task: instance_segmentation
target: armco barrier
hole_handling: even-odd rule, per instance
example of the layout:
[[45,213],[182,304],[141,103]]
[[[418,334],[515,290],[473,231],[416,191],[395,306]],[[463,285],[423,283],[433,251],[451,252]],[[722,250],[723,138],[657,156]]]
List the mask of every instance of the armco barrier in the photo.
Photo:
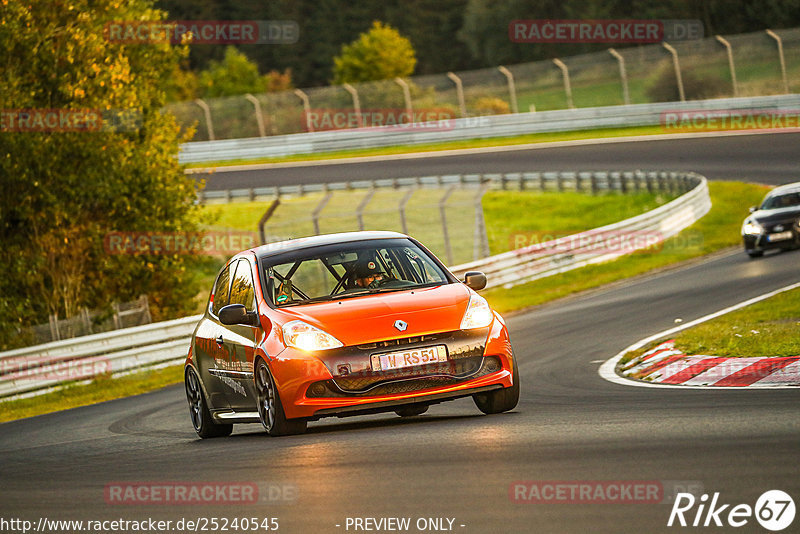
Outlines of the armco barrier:
[[188,339],[201,316],[192,316],[185,318],[74,338],[0,353],[0,397],[45,390],[56,385],[106,374],[115,374],[136,369],[183,362],[188,352]]
[[668,173],[633,171],[578,171],[574,172],[523,172],[459,174],[340,182],[274,186],[255,188],[205,191],[198,192],[199,203],[214,202],[252,201],[270,199],[286,195],[297,196],[318,192],[329,192],[371,189],[445,188],[452,187],[464,189],[490,188],[504,190],[510,189],[559,192],[570,191],[596,193],[614,190],[623,192],[643,190],[676,193],[688,190],[682,178],[678,180],[668,179]]
[[674,111],[704,111],[791,110],[796,113],[800,106],[800,95],[791,94],[774,96],[717,99],[678,102],[585,108],[453,119],[451,128],[434,131],[430,128],[409,126],[394,129],[378,128],[365,128],[294,134],[265,137],[184,143],[181,147],[178,161],[185,163],[217,162],[369,148],[512,136],[528,134],[604,128],[615,128],[660,125],[662,113]]
[[[556,183],[559,191],[563,188],[589,190],[593,185],[603,189],[634,190],[658,183],[659,190],[667,185],[675,190],[690,190],[671,202],[642,215],[573,236],[568,242],[576,245],[568,251],[559,245],[553,253],[548,251],[550,243],[544,243],[452,267],[453,273],[460,277],[468,270],[484,270],[489,280],[489,287],[508,286],[574,269],[589,264],[612,259],[631,250],[597,251],[588,246],[596,236],[611,233],[647,232],[665,239],[676,234],[703,216],[711,207],[706,178],[693,173],[663,172],[588,172],[584,173],[518,173],[514,175],[501,175],[500,188],[514,187],[525,188],[529,182],[541,184]],[[116,374],[143,368],[180,363],[187,356],[191,333],[201,316],[192,316],[180,319],[76,338],[0,353],[0,398],[21,395],[32,395],[49,390],[61,384],[105,374]]]

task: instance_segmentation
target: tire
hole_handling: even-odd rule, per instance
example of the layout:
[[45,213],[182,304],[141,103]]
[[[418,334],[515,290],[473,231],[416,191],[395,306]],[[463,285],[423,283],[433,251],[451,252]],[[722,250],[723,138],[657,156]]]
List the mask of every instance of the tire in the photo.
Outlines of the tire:
[[300,434],[306,431],[308,422],[304,419],[287,419],[284,412],[273,378],[265,361],[260,359],[257,365],[254,379],[257,393],[259,417],[264,428],[269,436],[278,436]]
[[190,417],[195,431],[200,438],[204,438],[222,437],[230,435],[233,428],[233,424],[219,424],[214,421],[208,408],[202,389],[199,378],[193,368],[188,367],[185,376],[185,387],[187,398],[189,405]]
[[484,393],[477,394],[473,396],[473,400],[480,411],[487,415],[500,413],[512,410],[517,406],[520,392],[520,383],[518,365],[514,358],[512,361],[513,367],[512,376],[513,386]]
[[425,405],[411,405],[399,409],[394,412],[401,417],[411,417],[420,415],[428,411],[429,406]]
[[752,259],[757,258],[763,256],[764,252],[762,251],[747,251],[748,256]]

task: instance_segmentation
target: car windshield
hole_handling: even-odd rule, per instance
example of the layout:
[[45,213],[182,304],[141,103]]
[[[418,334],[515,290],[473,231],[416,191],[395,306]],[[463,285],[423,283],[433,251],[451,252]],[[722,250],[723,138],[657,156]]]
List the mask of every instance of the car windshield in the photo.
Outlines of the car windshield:
[[421,287],[437,285],[450,282],[445,273],[429,255],[412,242],[392,240],[379,244],[348,243],[333,249],[326,247],[323,253],[318,249],[309,249],[306,254],[294,254],[291,260],[265,266],[268,295],[274,305],[280,307],[364,296],[376,293],[399,291]]
[[760,209],[775,209],[800,206],[800,192],[794,192],[781,195],[773,196],[765,199]]

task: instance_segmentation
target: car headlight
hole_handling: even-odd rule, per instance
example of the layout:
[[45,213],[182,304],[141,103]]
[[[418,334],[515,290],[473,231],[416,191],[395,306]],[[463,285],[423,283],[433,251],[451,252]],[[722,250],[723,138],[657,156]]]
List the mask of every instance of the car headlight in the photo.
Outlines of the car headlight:
[[494,318],[493,312],[484,298],[474,293],[471,297],[464,315],[462,319],[460,328],[463,330],[488,327],[492,322]]
[[327,350],[344,346],[341,342],[331,335],[318,328],[299,320],[295,320],[284,324],[282,328],[285,345],[305,351],[312,351]]
[[757,235],[763,233],[763,228],[756,220],[747,219],[744,223],[742,229],[742,235]]

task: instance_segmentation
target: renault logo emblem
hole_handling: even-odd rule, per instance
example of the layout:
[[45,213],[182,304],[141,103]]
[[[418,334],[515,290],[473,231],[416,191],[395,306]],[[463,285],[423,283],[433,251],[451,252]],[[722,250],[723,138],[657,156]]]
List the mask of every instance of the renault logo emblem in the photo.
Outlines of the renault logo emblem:
[[397,320],[394,324],[394,327],[401,332],[406,330],[408,325],[407,323],[401,320]]

